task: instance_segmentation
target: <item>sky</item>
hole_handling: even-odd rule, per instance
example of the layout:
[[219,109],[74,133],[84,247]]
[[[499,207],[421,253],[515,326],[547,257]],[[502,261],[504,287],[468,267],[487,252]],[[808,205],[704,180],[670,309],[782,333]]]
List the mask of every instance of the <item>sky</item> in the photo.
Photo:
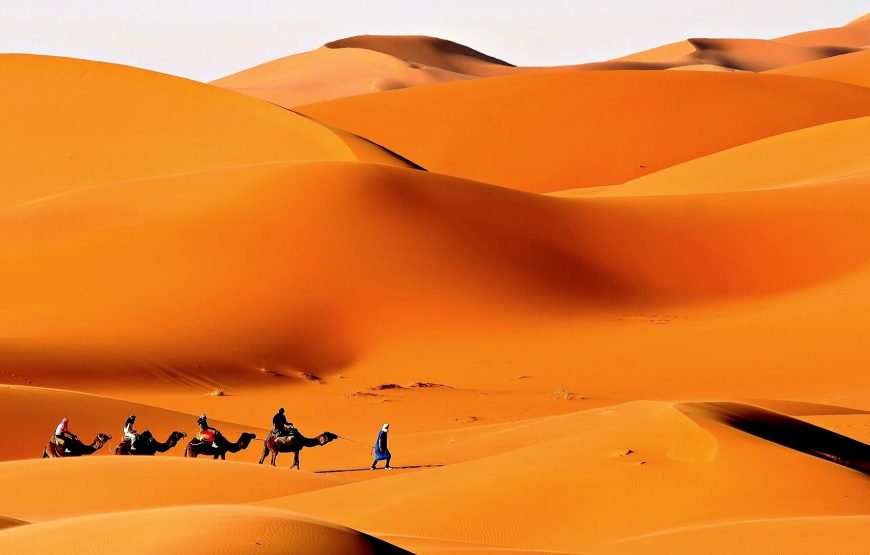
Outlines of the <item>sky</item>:
[[411,0],[250,0],[246,2],[222,0],[0,0],[0,52],[20,52],[58,55],[121,63],[204,81],[208,81],[283,56],[313,49],[331,40],[359,34],[422,34],[450,39],[517,65],[558,65],[609,59],[689,37],[740,37],[771,38],[810,29],[839,26],[870,11],[870,0],[443,0],[433,1]]

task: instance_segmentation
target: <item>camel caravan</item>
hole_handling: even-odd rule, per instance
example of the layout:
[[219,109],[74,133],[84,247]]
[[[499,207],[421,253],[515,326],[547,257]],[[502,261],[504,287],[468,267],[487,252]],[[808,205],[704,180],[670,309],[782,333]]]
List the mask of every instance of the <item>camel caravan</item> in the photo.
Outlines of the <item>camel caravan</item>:
[[[339,439],[338,435],[327,431],[313,438],[304,437],[286,418],[282,407],[272,419],[273,428],[263,441],[264,447],[259,464],[271,453],[270,465],[275,466],[278,453],[294,453],[292,468],[300,469],[299,453],[303,448],[322,446]],[[184,451],[184,457],[210,456],[216,459],[226,460],[226,453],[236,453],[245,449],[256,439],[255,433],[243,432],[235,442],[231,442],[217,429],[209,425],[206,414],[202,414],[197,420],[199,430],[187,444]],[[114,449],[114,455],[138,455],[151,456],[169,451],[188,436],[184,431],[173,431],[164,442],[158,441],[148,429],[138,433],[135,428],[136,415],[131,415],[124,423],[122,440]],[[43,450],[43,458],[60,458],[90,455],[98,451],[112,439],[111,434],[99,433],[91,444],[86,444],[69,430],[69,418],[63,418]]]

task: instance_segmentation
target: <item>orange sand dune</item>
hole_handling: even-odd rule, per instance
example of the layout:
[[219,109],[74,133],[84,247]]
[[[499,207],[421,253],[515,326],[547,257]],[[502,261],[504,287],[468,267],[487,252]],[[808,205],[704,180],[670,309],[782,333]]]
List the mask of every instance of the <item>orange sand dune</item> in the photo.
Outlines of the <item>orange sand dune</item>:
[[33,554],[60,551],[67,553],[121,552],[135,554],[172,553],[280,554],[291,553],[319,555],[323,553],[386,554],[408,553],[385,542],[350,529],[297,514],[261,508],[228,505],[207,507],[191,506],[132,511],[66,519],[0,531],[0,551],[10,553]]
[[472,76],[435,67],[424,66],[383,53],[359,48],[339,48],[322,47],[316,50],[279,59],[215,80],[212,84],[263,99],[278,105],[287,107],[371,92],[472,78]]
[[[159,440],[164,440],[173,430],[188,433],[188,438],[166,455],[182,455],[185,445],[196,431],[196,416],[204,411],[204,403],[186,402],[192,413],[172,411],[129,401],[70,391],[25,386],[3,385],[0,389],[0,401],[3,407],[0,422],[0,437],[20,437],[18,441],[0,443],[0,460],[28,459],[41,457],[45,445],[62,417],[70,417],[72,431],[80,436],[83,441],[90,443],[98,433],[106,433],[113,436],[112,441],[94,456],[109,454],[120,441],[123,423],[130,414],[137,415],[139,430],[150,429]],[[262,438],[266,430],[256,426],[246,426],[214,419],[213,423],[233,441],[243,432],[255,433]],[[255,443],[248,449],[258,455],[262,447]],[[238,454],[229,458],[240,458],[242,454]],[[203,384],[203,392],[208,391]]]
[[1,335],[7,337],[0,356],[18,377],[36,384],[75,388],[90,376],[144,386],[199,387],[274,383],[261,367],[331,373],[351,365],[382,345],[422,330],[511,329],[510,320],[523,316],[531,327],[552,317],[619,313],[671,303],[784,292],[858,272],[870,256],[867,214],[870,192],[863,183],[722,194],[640,198],[564,199],[533,195],[411,170],[349,163],[287,163],[110,184],[8,210],[0,214],[0,231],[8,243],[0,255]]
[[777,41],[753,39],[692,38],[687,41],[696,49],[691,53],[687,54],[684,59],[689,60],[696,64],[708,64],[749,71],[761,71],[854,52],[853,48],[838,46],[800,46],[787,44]]
[[[869,510],[866,477],[842,467],[750,436],[712,422],[695,423],[665,403],[637,403],[561,416],[561,434],[547,435],[533,443],[517,442],[511,452],[414,474],[397,475],[388,481],[365,482],[267,501],[262,504],[299,511],[378,533],[388,533],[401,546],[400,535],[430,537],[516,548],[595,552],[597,547],[618,539],[701,522],[806,516],[862,515]],[[416,519],[410,510],[418,496],[426,497],[430,518]],[[496,530],[486,524],[493,514],[513,525]],[[810,496],[803,496],[807,483],[825,483]],[[799,507],[791,501],[797,497],[803,499]]]
[[671,43],[621,57],[614,59],[621,61],[644,62],[667,62],[673,59],[685,56],[695,51],[695,47],[687,40]]
[[820,183],[843,184],[852,181],[866,181],[870,173],[870,117],[839,121],[777,135],[692,160],[628,182],[621,185],[575,189],[553,193],[557,196],[583,198],[722,193],[807,186]]
[[863,44],[842,44],[838,42],[788,42],[785,38],[776,40],[713,38],[691,38],[686,40],[665,45],[619,58],[612,61],[648,63],[652,69],[657,64],[664,67],[679,67],[689,65],[699,65],[749,71],[762,71],[774,68],[842,55],[853,51]]
[[420,64],[462,74],[483,76],[500,74],[503,69],[513,67],[511,64],[449,40],[425,36],[388,36],[364,35],[346,38],[327,43],[325,47],[333,49],[355,48],[380,52],[411,63]]
[[858,85],[870,87],[870,50],[865,50],[844,55],[771,70],[770,73],[825,79]]
[[841,45],[802,45],[766,40],[744,39],[689,39],[609,61],[551,67],[517,67],[454,42],[428,36],[388,36],[368,35],[351,37],[328,43],[319,49],[274,60],[213,81],[215,85],[260,98],[281,106],[290,107],[379,91],[406,88],[474,78],[526,74],[581,71],[687,69],[714,71],[738,70],[759,71],[847,53],[854,49]]
[[805,517],[741,521],[663,531],[635,538],[630,538],[601,546],[597,553],[690,553],[731,554],[737,551],[764,553],[860,553],[867,549],[866,531],[870,525],[870,515],[857,516]]
[[[34,522],[99,513],[190,504],[240,504],[340,485],[347,482],[338,478],[274,468],[270,466],[202,458],[192,459],[158,455],[153,457],[94,456],[51,460],[14,461],[0,463],[0,480],[4,493],[0,506],[8,515],[30,522]],[[36,491],[50,492],[50,498],[32,494]]]
[[870,46],[870,27],[869,23],[870,13],[857,19],[841,27],[813,30],[794,34],[778,38],[777,41],[797,45],[835,45],[853,47],[863,47]]
[[267,100],[278,105],[288,107],[373,92],[524,71],[507,63],[451,41],[425,36],[369,36],[351,37],[331,42],[316,50],[274,60],[213,81],[215,85]]
[[[418,553],[863,552],[870,520],[870,356],[866,346],[870,317],[870,93],[860,75],[864,57],[866,17],[841,28],[808,32],[777,40],[692,39],[606,62],[552,68],[516,67],[453,42],[425,37],[355,37],[241,72],[208,85],[123,66],[40,56],[0,55],[4,127],[10,137],[0,164],[0,439],[0,553],[400,553],[392,544]],[[262,438],[279,405],[308,437],[329,429],[341,438],[301,452],[301,471],[288,469],[293,456],[281,454],[277,468],[259,464],[261,441],[223,461],[182,458],[185,443],[155,457],[111,457],[129,413],[161,440],[174,429],[192,434],[202,412],[232,440],[245,430]],[[98,454],[75,459],[38,460],[52,430],[64,415],[83,440],[103,431],[115,436]],[[370,471],[372,441],[383,423],[389,421],[393,471]],[[280,107],[328,99],[295,112]]]
[[[535,192],[620,183],[693,158],[783,132],[870,113],[870,90],[831,82],[766,75],[703,72],[584,72],[567,74],[542,74],[469,81],[346,98],[299,108],[307,115],[366,137],[434,171]],[[616,151],[622,153],[617,159],[610,155]]]
[[[354,144],[366,142],[346,134],[339,135],[315,122],[255,99],[180,78],[124,66],[75,59],[26,55],[0,55],[0,76],[7,85],[0,94],[0,118],[4,123],[4,134],[8,139],[0,153],[0,172],[5,186],[0,191],[0,208],[105,182],[261,162],[313,159],[346,160],[369,160],[383,163],[390,157],[382,155],[360,156],[366,146]],[[394,158],[393,164],[408,165]]]

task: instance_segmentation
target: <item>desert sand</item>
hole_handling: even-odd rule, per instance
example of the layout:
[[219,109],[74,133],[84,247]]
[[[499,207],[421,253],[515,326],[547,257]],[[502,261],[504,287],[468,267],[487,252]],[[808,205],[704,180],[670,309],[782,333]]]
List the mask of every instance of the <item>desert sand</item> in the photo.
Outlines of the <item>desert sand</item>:
[[[447,40],[424,37],[351,36],[205,84],[127,66],[21,53],[0,56],[2,115],[10,137],[0,161],[0,553],[142,553],[865,553],[870,516],[870,251],[870,85],[867,79],[868,16],[845,25],[773,39],[693,38],[601,63],[525,68]],[[329,431],[341,437],[300,451],[300,469],[291,469],[292,453],[258,465],[272,416],[280,406],[307,438]],[[203,412],[230,441],[250,432],[258,438],[223,461],[183,456]],[[130,414],[159,440],[184,432],[179,444],[152,457],[113,455]],[[100,433],[112,439],[90,456],[42,459],[44,449],[62,416],[87,445]],[[369,470],[372,444],[383,422],[389,422],[393,471]]]

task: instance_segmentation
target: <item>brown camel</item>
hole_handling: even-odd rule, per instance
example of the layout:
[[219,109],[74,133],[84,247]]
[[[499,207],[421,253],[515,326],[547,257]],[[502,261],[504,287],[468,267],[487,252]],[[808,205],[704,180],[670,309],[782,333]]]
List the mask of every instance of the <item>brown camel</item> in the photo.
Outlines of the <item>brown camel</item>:
[[167,440],[161,443],[157,441],[149,430],[144,430],[138,437],[135,443],[135,450],[131,450],[131,442],[127,439],[121,442],[115,449],[115,455],[152,455],[165,452],[177,445],[179,441],[187,436],[186,433],[179,431],[172,432]]
[[44,449],[43,458],[52,458],[75,457],[86,455],[90,455],[100,449],[111,439],[111,435],[100,433],[89,446],[77,439],[63,437],[58,444],[58,437],[53,435]]
[[339,437],[337,435],[327,431],[313,438],[307,438],[303,436],[297,431],[292,436],[277,438],[273,429],[266,437],[264,441],[264,450],[260,460],[259,465],[263,463],[267,455],[271,450],[271,465],[275,466],[278,453],[294,452],[294,461],[291,468],[299,469],[299,453],[302,448],[307,447],[313,447],[325,445]]
[[[187,445],[185,451],[185,457],[190,457],[195,458],[200,455],[213,456],[214,459],[218,459],[225,460],[225,456],[227,452],[236,453],[247,448],[252,440],[256,438],[256,435],[252,433],[242,433],[237,442],[230,442],[220,433],[216,431],[214,442],[206,440],[192,439]],[[213,447],[213,443],[218,444],[217,448]]]

